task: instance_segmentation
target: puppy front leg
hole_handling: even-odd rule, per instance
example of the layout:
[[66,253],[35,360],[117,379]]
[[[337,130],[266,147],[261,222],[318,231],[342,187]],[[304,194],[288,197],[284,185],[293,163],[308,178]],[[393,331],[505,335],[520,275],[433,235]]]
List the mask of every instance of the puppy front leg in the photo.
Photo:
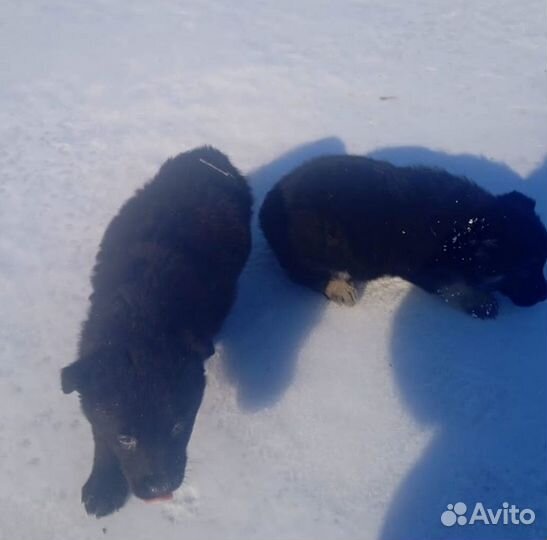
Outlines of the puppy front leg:
[[88,514],[94,515],[98,518],[113,513],[122,507],[126,501],[129,495],[129,489],[128,485],[117,458],[104,442],[99,438],[95,437],[95,446],[93,467],[90,475],[87,481],[82,488],[82,501]]
[[332,273],[332,276],[325,288],[324,293],[331,301],[348,306],[352,306],[357,302],[358,296],[358,292],[350,278],[349,274],[342,272]]
[[293,281],[325,295],[328,299],[337,303],[351,306],[356,303],[358,295],[357,291],[350,278],[349,274],[342,272],[335,272],[309,261],[304,262],[300,261],[297,264],[293,262],[290,266],[285,266],[288,272]]

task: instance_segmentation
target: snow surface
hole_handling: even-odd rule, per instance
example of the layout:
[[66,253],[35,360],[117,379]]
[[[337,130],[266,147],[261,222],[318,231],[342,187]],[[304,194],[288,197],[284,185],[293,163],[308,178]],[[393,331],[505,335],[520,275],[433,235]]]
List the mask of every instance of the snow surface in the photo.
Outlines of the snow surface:
[[[370,154],[399,163],[429,163],[468,175],[498,193],[517,188],[537,198],[539,211],[547,219],[547,91],[544,2],[540,0],[470,0],[234,1],[1,0],[0,9],[0,467],[0,539],[8,539],[308,539],[372,539],[395,540],[544,538],[547,534],[547,389],[546,344],[547,304],[521,310],[504,301],[497,321],[475,321],[397,280],[372,283],[356,308],[337,307],[286,280],[255,227],[254,251],[242,278],[239,298],[219,338],[217,355],[208,363],[208,386],[189,449],[189,478],[171,503],[149,506],[134,498],[116,515],[100,520],[87,517],[78,499],[91,465],[91,434],[74,397],[60,392],[59,369],[74,359],[79,326],[86,313],[90,270],[103,230],[116,210],[169,156],[207,142],[221,148],[250,178],[258,206],[266,190],[285,172],[311,156],[341,152]],[[458,500],[498,508],[504,500],[536,511],[534,526],[441,526],[440,513]]]

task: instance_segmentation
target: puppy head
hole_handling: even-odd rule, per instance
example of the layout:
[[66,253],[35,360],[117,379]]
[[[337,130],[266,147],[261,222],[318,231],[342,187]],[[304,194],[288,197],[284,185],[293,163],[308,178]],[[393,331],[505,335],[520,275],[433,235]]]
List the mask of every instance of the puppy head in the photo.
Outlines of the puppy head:
[[169,496],[183,481],[186,465],[186,450],[205,386],[205,378],[202,359],[196,356],[181,358],[168,349],[140,351],[130,351],[112,347],[104,347],[64,368],[62,372],[62,388],[65,393],[79,391],[83,411],[90,422],[96,439],[101,439],[117,457],[133,493],[144,500]]
[[509,297],[518,306],[530,306],[547,299],[547,284],[543,272],[547,257],[547,231],[535,211],[535,201],[518,192],[514,191],[497,197],[493,219],[498,223],[492,228],[497,231],[495,237],[484,239],[479,247],[478,258],[490,268],[490,274],[494,276],[495,289]]

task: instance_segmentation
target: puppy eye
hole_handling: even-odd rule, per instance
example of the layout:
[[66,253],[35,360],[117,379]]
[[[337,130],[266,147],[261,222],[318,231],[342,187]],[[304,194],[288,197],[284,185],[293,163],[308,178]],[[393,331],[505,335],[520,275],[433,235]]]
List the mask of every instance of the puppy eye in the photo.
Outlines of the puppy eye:
[[136,448],[137,444],[137,439],[134,437],[126,435],[119,435],[118,437],[118,441],[121,447],[127,450],[133,450]]
[[179,421],[173,427],[171,432],[172,436],[176,436],[183,432],[184,428],[185,428],[185,424],[183,421]]

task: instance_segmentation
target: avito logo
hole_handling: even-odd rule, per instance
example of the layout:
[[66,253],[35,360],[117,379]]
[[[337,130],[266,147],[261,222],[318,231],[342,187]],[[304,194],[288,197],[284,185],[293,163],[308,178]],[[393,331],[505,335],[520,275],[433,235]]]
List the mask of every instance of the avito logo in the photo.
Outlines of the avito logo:
[[480,502],[475,503],[472,513],[468,518],[467,513],[468,508],[466,504],[462,502],[458,502],[454,504],[448,504],[446,509],[441,515],[441,523],[448,527],[458,524],[459,526],[480,524],[489,525],[531,525],[535,520],[535,514],[533,510],[526,508],[521,510],[516,505],[503,502],[502,507],[494,510],[490,508],[485,508],[484,504]]

